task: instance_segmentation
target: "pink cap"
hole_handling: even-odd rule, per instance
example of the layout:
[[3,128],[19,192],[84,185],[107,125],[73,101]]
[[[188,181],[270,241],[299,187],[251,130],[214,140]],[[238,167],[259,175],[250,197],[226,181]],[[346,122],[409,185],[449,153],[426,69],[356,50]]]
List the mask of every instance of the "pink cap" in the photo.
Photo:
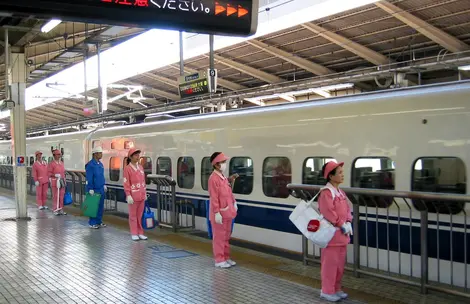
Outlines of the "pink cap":
[[221,162],[225,161],[229,159],[227,156],[222,153],[221,153],[215,158],[214,159],[211,164],[214,165],[220,162]]
[[341,168],[344,164],[344,162],[336,163],[335,161],[331,161],[326,164],[324,172],[324,178],[327,179],[328,179],[328,175],[331,174],[329,173],[338,167],[341,166]]
[[135,148],[131,148],[128,153],[128,158],[130,158],[133,154],[138,153],[142,152],[141,151],[140,149]]
[[51,153],[54,155],[61,155],[61,154],[60,150],[56,149]]
[[40,151],[36,151],[35,153],[35,157],[36,156],[40,154],[42,154],[42,152]]

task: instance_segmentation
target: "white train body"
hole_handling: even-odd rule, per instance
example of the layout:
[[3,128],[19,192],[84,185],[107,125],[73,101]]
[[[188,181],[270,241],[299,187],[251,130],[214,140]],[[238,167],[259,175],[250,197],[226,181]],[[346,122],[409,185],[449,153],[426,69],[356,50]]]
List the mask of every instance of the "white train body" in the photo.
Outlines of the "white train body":
[[[197,206],[196,229],[206,230],[204,203],[209,193],[201,187],[201,161],[216,151],[222,151],[232,157],[250,157],[253,170],[253,186],[250,194],[235,194],[240,208],[234,231],[234,238],[294,251],[301,252],[301,238],[287,217],[298,202],[294,197],[283,198],[266,196],[263,189],[263,165],[267,157],[285,157],[290,160],[292,183],[303,183],[304,163],[310,157],[331,157],[345,162],[345,186],[351,186],[353,167],[357,158],[367,158],[371,167],[375,165],[373,159],[378,157],[392,159],[389,169],[395,190],[412,191],[415,160],[430,156],[439,170],[440,183],[448,185],[459,184],[463,193],[470,193],[466,178],[470,173],[470,82],[405,89],[332,98],[324,101],[313,101],[247,109],[128,126],[99,129],[93,132],[80,132],[27,139],[27,156],[33,156],[36,150],[42,150],[47,158],[52,147],[63,148],[66,169],[84,171],[84,165],[90,158],[92,145],[100,144],[104,148],[103,161],[109,186],[122,190],[122,164],[130,145],[140,148],[143,156],[151,158],[152,173],[156,173],[156,162],[159,157],[171,157],[172,176],[177,179],[177,163],[179,157],[192,157],[194,161],[194,186],[190,189],[177,187],[177,196],[192,199]],[[420,275],[419,253],[414,250],[411,256],[401,245],[400,266],[397,251],[390,249],[390,261],[387,261],[387,246],[379,245],[379,262],[375,248],[361,247],[361,263],[375,268],[378,263],[380,268],[397,272],[399,266],[405,275],[412,267],[414,276]],[[441,250],[439,281],[448,282],[464,286],[464,270],[468,265],[469,248],[466,252],[468,259],[442,256],[449,244],[443,234],[437,246]],[[466,218],[470,207],[467,203],[465,208],[452,216],[439,214],[440,233],[449,233],[449,224],[452,219],[454,240],[453,251],[464,251],[464,244],[469,244]],[[401,226],[409,227],[409,209],[403,201],[388,208],[388,215],[395,218],[389,221],[390,231],[399,229],[398,210],[400,209]],[[361,225],[368,225],[366,213],[375,228],[376,209],[361,207]],[[437,280],[437,258],[430,253],[430,280]],[[111,157],[115,165],[120,162],[119,181],[110,181]],[[11,155],[10,142],[0,142],[0,161]],[[419,212],[412,206],[413,227],[419,230]],[[379,208],[380,222],[386,223],[387,208]],[[128,212],[122,194],[119,210]],[[437,224],[435,213],[430,213],[429,220],[431,225]],[[400,244],[409,244],[411,240],[399,240]],[[464,165],[454,161],[448,157],[458,158]],[[466,236],[468,241],[454,243]],[[419,242],[419,236],[413,236],[413,242]],[[267,175],[272,172],[264,168]],[[316,164],[312,171],[318,171]],[[148,186],[151,193],[154,186]]]

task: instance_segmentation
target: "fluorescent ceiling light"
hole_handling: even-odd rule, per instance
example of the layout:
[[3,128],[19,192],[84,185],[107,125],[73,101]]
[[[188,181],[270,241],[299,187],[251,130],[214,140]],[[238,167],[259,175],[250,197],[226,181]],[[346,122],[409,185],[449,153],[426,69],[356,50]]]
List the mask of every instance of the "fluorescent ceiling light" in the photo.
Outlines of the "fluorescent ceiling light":
[[63,20],[57,19],[51,19],[50,21],[43,26],[42,25],[41,32],[46,33],[50,32],[52,29],[59,25],[62,21]]
[[462,66],[458,67],[459,70],[464,71],[470,71],[470,65],[466,65],[468,66]]

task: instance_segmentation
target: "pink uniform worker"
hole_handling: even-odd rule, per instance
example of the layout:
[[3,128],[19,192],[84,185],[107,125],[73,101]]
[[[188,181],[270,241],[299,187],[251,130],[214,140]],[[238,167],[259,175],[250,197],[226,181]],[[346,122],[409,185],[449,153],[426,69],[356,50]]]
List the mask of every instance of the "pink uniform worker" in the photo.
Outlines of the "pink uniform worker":
[[136,241],[141,240],[146,240],[147,238],[144,234],[142,223],[142,218],[145,205],[146,195],[146,181],[143,167],[139,164],[140,154],[140,150],[134,148],[129,150],[127,162],[127,165],[124,169],[124,183],[123,185],[129,210],[129,223],[132,240]]
[[210,159],[214,170],[208,181],[208,187],[210,198],[210,210],[209,212],[213,235],[213,252],[215,260],[215,267],[228,268],[237,264],[230,258],[230,247],[229,242],[232,231],[232,220],[236,217],[238,208],[235,198],[232,192],[232,188],[230,183],[236,179],[238,175],[236,174],[227,179],[224,175],[226,168],[226,162],[228,158],[222,152],[215,152]]
[[54,211],[54,215],[67,215],[63,210],[63,204],[65,192],[65,169],[64,164],[61,160],[61,152],[57,149],[53,151],[53,155],[54,159],[49,163],[48,168],[48,174],[51,181],[51,187],[53,199],[52,200],[52,207]]
[[321,256],[321,277],[322,283],[321,294],[321,298],[329,301],[334,302],[347,298],[348,295],[341,290],[341,281],[343,276],[346,260],[347,246],[350,241],[350,236],[353,233],[351,224],[352,218],[349,201],[346,195],[338,186],[344,181],[343,167],[344,163],[337,163],[334,161],[330,161],[323,166],[323,171],[324,177],[328,182],[326,186],[330,190],[323,190],[318,198],[319,210],[324,217],[331,223],[338,228],[332,239],[326,248],[322,249]]
[[42,152],[36,150],[35,157],[36,155],[36,160],[32,166],[32,176],[34,180],[36,188],[36,199],[37,205],[40,210],[47,209],[49,208],[46,205],[48,186],[49,180],[47,163],[42,160]]

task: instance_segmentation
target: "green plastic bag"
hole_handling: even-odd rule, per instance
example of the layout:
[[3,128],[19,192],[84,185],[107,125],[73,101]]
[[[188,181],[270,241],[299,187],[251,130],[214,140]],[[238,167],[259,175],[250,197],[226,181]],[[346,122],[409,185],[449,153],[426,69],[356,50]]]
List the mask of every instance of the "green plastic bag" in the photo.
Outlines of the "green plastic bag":
[[81,209],[83,216],[94,218],[97,216],[99,205],[101,195],[99,194],[90,195],[88,192],[84,201],[81,206]]

